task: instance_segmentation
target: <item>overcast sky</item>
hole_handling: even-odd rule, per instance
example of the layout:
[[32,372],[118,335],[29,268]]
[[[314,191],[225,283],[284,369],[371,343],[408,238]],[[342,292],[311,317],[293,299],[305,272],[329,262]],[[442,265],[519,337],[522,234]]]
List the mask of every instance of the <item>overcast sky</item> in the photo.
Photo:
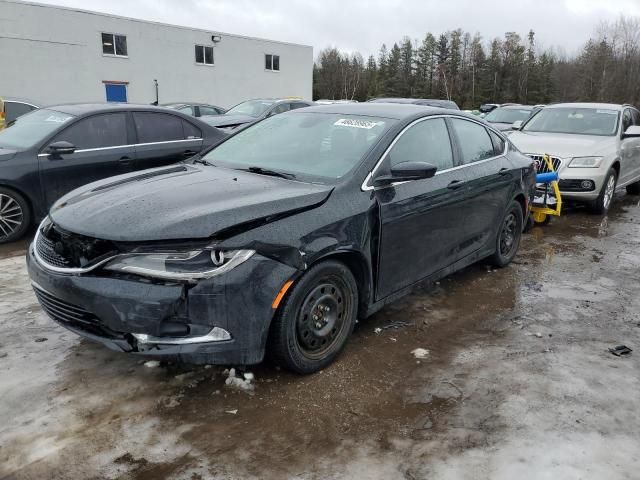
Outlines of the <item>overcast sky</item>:
[[314,46],[314,54],[326,46],[335,46],[346,51],[360,51],[363,55],[376,54],[381,44],[391,45],[406,35],[413,39],[422,39],[427,31],[438,33],[457,28],[473,33],[480,32],[486,41],[509,31],[519,32],[524,38],[530,28],[536,32],[538,43],[545,47],[560,47],[570,54],[576,52],[602,20],[615,20],[622,14],[640,16],[640,0],[196,0],[40,0],[40,2],[75,7],[142,19],[304,44]]

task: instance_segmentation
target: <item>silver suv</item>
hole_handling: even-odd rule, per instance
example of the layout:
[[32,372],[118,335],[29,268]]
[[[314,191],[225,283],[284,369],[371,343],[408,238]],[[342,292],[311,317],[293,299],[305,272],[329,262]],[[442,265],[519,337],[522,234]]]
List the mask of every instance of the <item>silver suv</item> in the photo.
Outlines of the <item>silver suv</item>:
[[514,123],[515,132],[509,137],[516,147],[536,160],[541,172],[547,171],[541,156],[546,153],[550,155],[554,167],[559,173],[559,185],[563,198],[588,203],[596,213],[604,213],[608,210],[616,188],[624,186],[629,194],[640,195],[640,112],[634,106],[596,103],[564,103],[545,107],[523,124]]

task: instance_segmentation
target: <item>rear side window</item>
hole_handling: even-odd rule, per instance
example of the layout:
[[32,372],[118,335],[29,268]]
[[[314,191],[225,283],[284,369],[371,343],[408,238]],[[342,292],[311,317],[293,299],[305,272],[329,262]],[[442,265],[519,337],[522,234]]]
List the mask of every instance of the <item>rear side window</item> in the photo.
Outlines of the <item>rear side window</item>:
[[8,123],[25,114],[33,110],[36,107],[23,103],[19,102],[5,101],[5,110],[6,122]]
[[168,114],[151,112],[134,112],[134,119],[139,143],[167,142],[168,141],[181,140],[185,138],[183,127],[183,120],[179,117]]
[[126,113],[112,113],[96,115],[80,120],[58,134],[52,142],[61,141],[67,141],[73,144],[78,150],[128,145],[127,132]]
[[216,109],[212,107],[206,106],[201,106],[199,107],[200,113],[200,115],[204,116],[205,115],[218,115],[220,112]]
[[494,149],[494,155],[496,156],[501,155],[504,153],[505,147],[505,141],[499,136],[495,133],[489,130],[489,133],[493,143]]
[[271,115],[279,114],[290,110],[290,103],[283,103],[276,106],[271,113]]
[[202,134],[199,128],[187,121],[183,120],[183,125],[184,137],[185,139],[202,138]]
[[461,150],[463,163],[466,164],[483,160],[495,156],[493,143],[487,131],[483,126],[471,121],[452,119],[451,121]]
[[438,170],[444,170],[453,167],[453,155],[447,127],[443,118],[420,121],[402,134],[393,147],[390,152],[390,167],[399,163],[411,161],[417,161],[426,162],[436,166]]

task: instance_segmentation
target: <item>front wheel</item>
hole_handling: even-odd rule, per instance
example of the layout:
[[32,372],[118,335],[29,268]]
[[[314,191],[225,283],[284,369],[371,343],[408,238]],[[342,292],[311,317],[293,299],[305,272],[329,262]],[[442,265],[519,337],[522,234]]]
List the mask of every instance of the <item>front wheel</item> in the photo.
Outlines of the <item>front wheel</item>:
[[612,202],[616,187],[617,179],[617,173],[612,167],[608,172],[598,197],[591,205],[591,210],[597,214],[606,214]]
[[271,325],[269,337],[269,353],[273,361],[297,373],[306,374],[315,372],[332,363],[344,346],[356,323],[358,300],[357,284],[351,271],[341,262],[330,260],[314,265],[293,287],[278,310]]
[[501,223],[496,240],[496,250],[491,259],[493,264],[498,267],[503,267],[511,263],[517,252],[522,234],[523,217],[521,205],[516,201],[512,201]]
[[0,244],[6,243],[17,240],[25,234],[30,225],[31,219],[31,214],[28,203],[23,196],[12,190],[0,187]]

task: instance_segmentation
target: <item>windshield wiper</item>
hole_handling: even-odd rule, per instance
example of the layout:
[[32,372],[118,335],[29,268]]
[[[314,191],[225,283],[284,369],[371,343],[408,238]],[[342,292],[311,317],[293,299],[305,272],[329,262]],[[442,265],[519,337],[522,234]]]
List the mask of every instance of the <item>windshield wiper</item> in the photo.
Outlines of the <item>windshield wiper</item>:
[[245,169],[236,169],[240,170],[258,174],[271,176],[288,179],[294,179],[297,177],[293,174],[267,169],[261,167],[255,166],[250,166]]

